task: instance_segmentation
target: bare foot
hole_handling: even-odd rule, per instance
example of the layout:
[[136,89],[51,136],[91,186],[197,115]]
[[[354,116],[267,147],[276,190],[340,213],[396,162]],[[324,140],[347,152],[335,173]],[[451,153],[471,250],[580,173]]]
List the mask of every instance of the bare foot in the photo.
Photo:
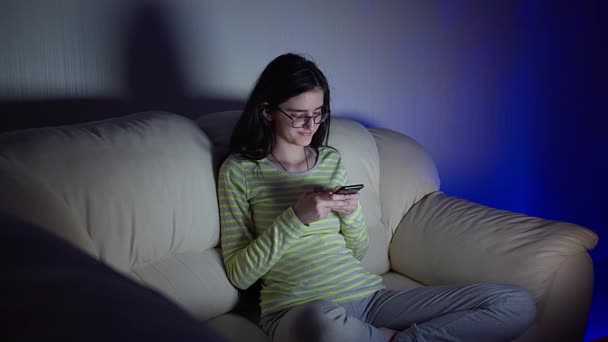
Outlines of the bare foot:
[[391,329],[383,327],[382,327],[378,329],[383,333],[383,334],[389,342],[392,341],[393,337],[399,332],[396,330]]

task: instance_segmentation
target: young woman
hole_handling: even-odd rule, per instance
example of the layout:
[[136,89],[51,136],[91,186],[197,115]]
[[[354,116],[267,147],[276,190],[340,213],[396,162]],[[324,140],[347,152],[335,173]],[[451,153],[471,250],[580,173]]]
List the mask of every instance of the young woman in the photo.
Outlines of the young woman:
[[218,187],[221,218],[221,243],[224,262],[229,279],[237,288],[246,289],[261,280],[261,326],[273,341],[509,341],[521,335],[533,322],[535,315],[535,304],[526,290],[512,285],[476,284],[465,286],[424,287],[400,291],[389,291],[384,288],[381,277],[366,271],[360,262],[367,249],[368,236],[357,194],[344,195],[332,194],[329,189],[347,184],[347,175],[338,151],[327,146],[330,123],[330,92],[326,78],[313,62],[292,53],[276,57],[260,75],[233,133],[231,144],[232,153],[224,162],[219,173]]

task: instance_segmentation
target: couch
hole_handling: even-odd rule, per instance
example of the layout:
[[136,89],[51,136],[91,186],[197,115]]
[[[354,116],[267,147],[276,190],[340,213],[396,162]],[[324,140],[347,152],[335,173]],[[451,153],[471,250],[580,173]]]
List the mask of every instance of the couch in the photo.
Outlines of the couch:
[[[42,227],[66,240],[86,253],[139,283],[158,291],[195,317],[206,322],[229,341],[267,341],[267,336],[255,325],[258,318],[255,291],[239,292],[226,277],[219,250],[220,235],[216,188],[216,173],[227,154],[230,134],[239,112],[225,112],[203,115],[196,121],[167,112],[142,112],[119,118],[74,125],[23,130],[0,135],[0,210]],[[598,237],[588,229],[571,223],[552,221],[491,208],[442,193],[436,166],[426,151],[411,138],[389,129],[367,128],[353,120],[333,117],[329,144],[341,151],[351,182],[365,184],[361,200],[370,235],[369,249],[363,261],[368,270],[382,276],[388,288],[396,289],[430,285],[494,282],[518,284],[530,290],[537,304],[537,321],[518,341],[582,341],[591,298],[593,279],[592,261],[588,253],[597,243]]]

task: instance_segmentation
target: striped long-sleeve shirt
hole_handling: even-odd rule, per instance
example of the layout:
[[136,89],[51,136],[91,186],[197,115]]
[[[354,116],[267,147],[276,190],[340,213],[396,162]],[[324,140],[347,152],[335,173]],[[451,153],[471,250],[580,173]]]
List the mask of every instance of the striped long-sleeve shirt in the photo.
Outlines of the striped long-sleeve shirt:
[[345,216],[332,211],[327,218],[305,226],[295,215],[291,207],[302,193],[318,186],[329,188],[347,184],[347,177],[339,153],[331,148],[320,146],[316,164],[307,172],[291,173],[279,169],[266,158],[256,161],[241,159],[234,155],[229,156],[223,164],[219,173],[218,190],[221,224],[221,244],[224,263],[230,281],[239,289],[246,289],[258,280],[262,279],[261,304],[262,315],[289,308],[322,298],[342,302],[368,295],[383,288],[381,277],[365,270],[359,260],[365,255],[368,239],[367,230],[360,205],[352,214]]

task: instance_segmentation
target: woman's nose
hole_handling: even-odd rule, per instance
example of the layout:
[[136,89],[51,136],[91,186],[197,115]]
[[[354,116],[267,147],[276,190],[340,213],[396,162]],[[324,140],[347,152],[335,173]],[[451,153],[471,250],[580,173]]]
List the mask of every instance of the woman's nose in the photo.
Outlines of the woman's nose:
[[306,122],[304,126],[307,129],[312,130],[314,125],[314,119],[312,117],[308,117]]

